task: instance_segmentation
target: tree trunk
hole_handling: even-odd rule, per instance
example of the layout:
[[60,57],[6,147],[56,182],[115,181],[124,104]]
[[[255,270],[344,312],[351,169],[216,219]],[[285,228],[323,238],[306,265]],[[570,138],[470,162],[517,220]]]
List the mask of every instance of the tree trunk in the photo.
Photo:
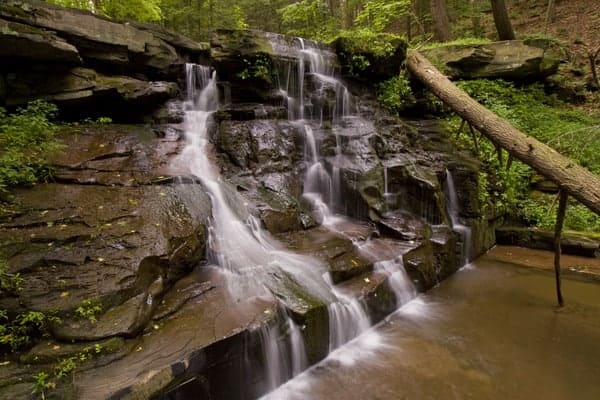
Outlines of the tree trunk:
[[548,2],[546,18],[546,26],[547,24],[555,22],[556,12],[555,4],[555,0],[549,0]]
[[413,5],[414,13],[416,16],[416,21],[421,35],[425,35],[426,32],[428,32],[430,27],[428,21],[429,19],[427,18],[430,8],[430,0],[413,0]]
[[563,224],[566,211],[568,197],[567,193],[561,190],[559,194],[559,204],[555,226],[554,245],[555,255],[554,259],[555,279],[557,298],[558,304],[561,308],[564,304],[561,287],[561,272],[560,268],[561,248],[561,237]]
[[600,215],[600,177],[592,173],[548,146],[514,128],[510,124],[481,105],[452,83],[442,74],[424,57],[418,51],[410,50],[407,59],[407,66],[411,73],[424,83],[430,90],[450,107],[456,113],[481,132],[496,145],[500,146],[515,158],[530,166],[539,173],[559,186],[562,190],[581,202],[594,212]]
[[433,23],[434,33],[434,37],[437,41],[444,42],[448,41],[451,39],[449,18],[447,8],[446,0],[431,0],[431,11]]
[[492,10],[495,24],[498,34],[500,40],[514,40],[516,37],[513,29],[511,23],[506,6],[504,0],[491,0]]

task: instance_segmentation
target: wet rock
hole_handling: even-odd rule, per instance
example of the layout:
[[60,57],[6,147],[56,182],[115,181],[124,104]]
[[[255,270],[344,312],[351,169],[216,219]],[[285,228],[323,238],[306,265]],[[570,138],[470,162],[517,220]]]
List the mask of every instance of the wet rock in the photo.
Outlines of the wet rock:
[[[88,111],[87,115],[113,116],[118,119],[135,120],[140,116],[130,115],[136,112],[142,114],[151,110],[168,100],[178,95],[179,91],[177,84],[171,82],[155,81],[146,81],[124,76],[106,76],[88,68],[60,69],[54,69],[49,71],[47,67],[35,65],[15,74],[9,74],[6,81],[7,91],[6,104],[11,106],[24,104],[33,99],[40,98],[54,102],[63,110],[63,116],[68,117],[75,114],[82,109],[94,106],[94,111]],[[46,79],[50,72],[56,77],[51,80]]]
[[356,298],[365,306],[372,324],[374,324],[380,321],[396,309],[397,305],[395,294],[389,284],[389,275],[382,272],[367,272],[342,283],[337,285],[336,289],[345,294],[351,297]]
[[305,231],[296,232],[278,236],[289,248],[295,252],[315,256],[326,262],[329,268],[329,273],[334,284],[338,283],[372,270],[373,266],[372,261],[362,255],[348,237],[328,230],[324,228],[318,228]]
[[394,160],[386,162],[386,166],[388,179],[388,196],[385,201],[388,209],[393,210],[406,210],[424,219],[431,224],[448,224],[449,218],[446,208],[445,198],[440,184],[435,172],[425,168],[420,168],[407,156],[399,155]]
[[467,237],[460,237],[460,235],[452,231],[451,227],[443,226],[436,226],[433,230],[433,234],[430,241],[432,246],[433,256],[433,262],[437,277],[438,282],[446,278],[458,270],[466,261],[467,254],[473,257],[472,251],[470,251],[471,243],[466,243],[463,241],[471,239]]
[[[79,136],[71,137],[73,152],[56,156],[53,161],[59,165],[57,179],[67,183],[42,184],[29,188],[15,189],[12,193],[18,201],[17,211],[0,223],[0,250],[14,272],[19,272],[24,278],[23,290],[19,292],[19,301],[26,309],[48,312],[58,311],[67,323],[57,329],[61,338],[92,340],[117,335],[134,335],[144,328],[163,292],[174,281],[204,258],[205,226],[210,210],[210,202],[199,185],[189,184],[181,185],[155,184],[159,171],[168,172],[167,166],[177,147],[169,149],[153,132],[135,127],[108,126],[84,128]],[[73,320],[69,316],[85,300],[96,300],[105,312],[96,324]]]
[[425,241],[415,248],[402,255],[403,263],[408,274],[416,285],[418,290],[423,291],[430,289],[438,283],[438,272],[436,269],[432,243],[429,241]]
[[164,136],[145,126],[107,124],[109,125],[84,125],[73,128],[64,132],[64,141],[69,144],[69,154],[62,152],[57,153],[50,161],[58,168],[55,174],[55,180],[63,183],[92,184],[107,186],[134,186],[158,183],[166,184],[173,181],[167,177],[186,171],[175,171],[168,161],[181,150],[182,145],[176,132],[168,131]]
[[219,29],[211,33],[210,43],[211,47],[211,59],[214,65],[219,72],[220,79],[229,82],[231,95],[234,101],[269,101],[274,97],[272,92],[276,89],[274,79],[274,61],[273,50],[267,36],[264,32],[249,30],[231,30]]
[[431,227],[423,222],[423,220],[419,219],[412,215],[405,212],[401,212],[386,213],[382,219],[377,222],[377,224],[382,234],[402,240],[414,241],[415,240],[429,239],[431,236]]
[[556,72],[562,56],[551,42],[545,41],[528,41],[514,40],[512,41],[502,41],[479,45],[456,45],[442,46],[423,51],[424,55],[435,63],[444,65],[444,71],[450,78],[459,79],[498,78],[516,80],[540,80]]
[[126,344],[124,339],[115,337],[105,340],[96,342],[78,343],[73,344],[50,341],[46,341],[38,344],[20,357],[21,362],[27,364],[49,364],[71,357],[76,356],[85,351],[91,349],[92,352],[98,354],[111,354],[119,352],[126,348]]
[[[236,399],[241,397],[241,389],[224,383],[226,379],[234,378],[260,386],[262,381],[260,368],[246,369],[243,360],[247,357],[265,357],[260,355],[260,337],[257,330],[274,322],[277,312],[275,303],[264,299],[232,299],[225,288],[222,275],[215,271],[194,272],[197,283],[210,281],[215,288],[188,302],[178,311],[160,322],[142,338],[131,353],[105,366],[79,373],[75,385],[76,397],[89,399],[122,398],[152,398],[193,377],[205,376],[211,384],[209,390],[211,397]],[[259,394],[260,388],[250,384],[242,392]]]

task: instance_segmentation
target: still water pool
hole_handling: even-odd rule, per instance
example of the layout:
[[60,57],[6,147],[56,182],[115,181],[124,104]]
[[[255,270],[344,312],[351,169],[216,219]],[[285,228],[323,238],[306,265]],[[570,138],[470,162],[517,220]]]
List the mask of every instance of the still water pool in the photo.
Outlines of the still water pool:
[[563,277],[563,291],[567,306],[559,310],[555,306],[554,278],[552,272],[519,265],[519,260],[526,256],[530,261],[548,254],[516,250],[513,257],[505,257],[511,254],[510,248],[498,248],[489,255],[483,256],[442,283],[436,288],[410,302],[377,327],[334,352],[325,360],[268,395],[266,399],[328,399],[378,399],[382,400],[415,399],[600,399],[600,284],[571,277]]

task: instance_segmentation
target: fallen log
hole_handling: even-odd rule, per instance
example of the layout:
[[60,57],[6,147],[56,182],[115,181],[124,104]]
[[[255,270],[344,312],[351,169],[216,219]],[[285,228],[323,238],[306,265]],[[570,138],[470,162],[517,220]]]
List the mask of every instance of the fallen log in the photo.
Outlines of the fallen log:
[[592,173],[538,140],[523,133],[512,126],[506,121],[484,107],[455,85],[416,50],[411,50],[408,54],[406,63],[410,72],[421,81],[430,90],[460,116],[483,134],[496,145],[504,149],[513,157],[530,166],[536,171],[559,186],[562,190],[581,202],[594,212],[600,215],[600,177]]

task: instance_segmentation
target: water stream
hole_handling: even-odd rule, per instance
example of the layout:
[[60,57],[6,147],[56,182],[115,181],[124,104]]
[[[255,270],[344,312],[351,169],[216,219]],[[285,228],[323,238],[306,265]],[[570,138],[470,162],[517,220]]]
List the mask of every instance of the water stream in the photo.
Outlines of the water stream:
[[[221,267],[227,278],[228,291],[233,298],[242,299],[252,298],[261,299],[270,298],[294,286],[300,286],[303,290],[326,304],[329,316],[329,347],[332,351],[369,328],[372,322],[360,301],[337,290],[332,284],[321,261],[308,256],[295,254],[288,251],[261,228],[260,221],[249,212],[243,199],[221,177],[217,167],[212,160],[213,150],[209,139],[210,121],[218,106],[217,73],[204,66],[189,64],[186,68],[187,95],[184,118],[186,146],[174,163],[180,168],[184,168],[200,180],[211,199],[212,209],[207,250],[209,261]],[[263,327],[258,333],[262,346],[265,363],[266,391],[273,389],[307,367],[307,359],[300,327],[286,313],[282,306],[279,312],[282,323]],[[306,134],[306,161],[305,194],[313,203],[325,224],[335,218],[329,207],[335,203],[335,185],[330,174],[324,167],[312,129],[315,124],[314,120],[300,120]],[[341,118],[345,109],[347,90],[339,82],[329,75],[328,65],[316,50],[310,49],[299,49],[299,60],[306,60],[307,69],[324,85],[333,85],[341,93],[332,114],[334,120]],[[323,109],[310,105],[311,110],[317,113],[321,125],[324,115]],[[304,106],[305,102],[301,98],[292,102]],[[299,72],[304,71],[304,62],[300,62]],[[323,89],[319,84],[317,91]]]
[[461,250],[461,265],[467,265],[471,260],[471,256],[470,252],[471,244],[471,228],[461,223],[459,216],[459,205],[453,177],[450,171],[446,169],[446,195],[448,199],[447,206],[451,221],[453,230],[461,236],[462,249]]

